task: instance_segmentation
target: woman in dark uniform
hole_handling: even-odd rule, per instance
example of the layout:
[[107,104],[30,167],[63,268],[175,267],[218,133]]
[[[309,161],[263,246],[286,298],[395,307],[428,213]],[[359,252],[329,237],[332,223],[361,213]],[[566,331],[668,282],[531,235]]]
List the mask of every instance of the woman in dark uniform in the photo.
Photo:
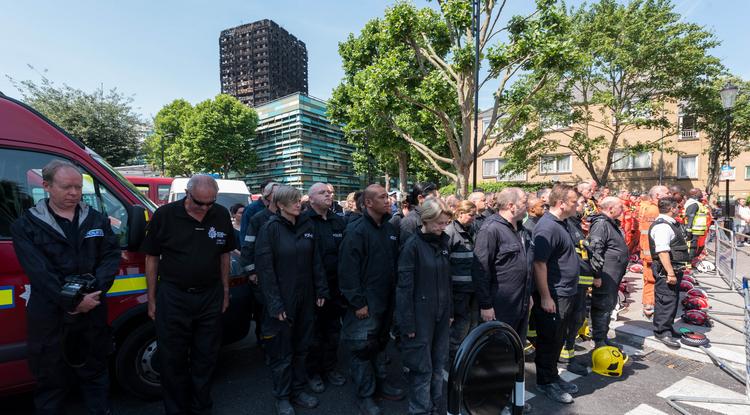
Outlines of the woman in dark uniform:
[[319,400],[305,392],[306,381],[305,360],[312,337],[314,306],[321,307],[328,296],[326,278],[320,255],[316,250],[313,222],[306,215],[301,215],[301,195],[297,189],[289,186],[279,186],[274,192],[272,203],[276,204],[278,211],[260,230],[256,244],[256,266],[266,307],[262,335],[272,371],[276,401],[276,414],[291,415],[295,413],[290,403],[306,408],[315,408]]
[[444,231],[453,217],[445,203],[437,198],[429,198],[423,203],[421,215],[422,225],[404,244],[399,257],[395,317],[401,337],[400,345],[404,364],[409,370],[409,414],[431,414],[440,409],[443,396],[443,373],[449,353],[450,324],[452,320],[451,271],[449,252],[449,237]]

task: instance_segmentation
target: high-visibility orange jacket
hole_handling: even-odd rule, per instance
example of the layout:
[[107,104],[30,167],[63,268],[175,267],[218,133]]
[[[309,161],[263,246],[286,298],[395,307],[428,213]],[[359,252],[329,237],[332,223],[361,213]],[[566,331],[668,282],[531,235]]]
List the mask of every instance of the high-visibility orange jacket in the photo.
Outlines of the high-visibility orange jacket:
[[641,251],[641,259],[647,261],[651,261],[648,231],[652,223],[659,215],[658,205],[648,200],[644,200],[640,204],[637,220],[640,233],[639,243]]

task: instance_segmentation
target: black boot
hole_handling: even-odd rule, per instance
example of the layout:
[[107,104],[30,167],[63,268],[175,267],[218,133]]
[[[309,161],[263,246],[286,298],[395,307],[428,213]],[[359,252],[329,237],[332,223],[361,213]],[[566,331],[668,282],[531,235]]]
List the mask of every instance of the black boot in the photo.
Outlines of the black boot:
[[295,411],[291,404],[290,404],[289,400],[283,399],[278,399],[275,404],[275,410],[277,415],[295,415]]
[[398,401],[402,400],[404,398],[405,394],[404,390],[396,386],[389,382],[384,378],[377,380],[377,394],[382,398],[387,400]]
[[361,415],[382,415],[382,410],[375,402],[372,398],[357,399],[357,405],[360,411]]

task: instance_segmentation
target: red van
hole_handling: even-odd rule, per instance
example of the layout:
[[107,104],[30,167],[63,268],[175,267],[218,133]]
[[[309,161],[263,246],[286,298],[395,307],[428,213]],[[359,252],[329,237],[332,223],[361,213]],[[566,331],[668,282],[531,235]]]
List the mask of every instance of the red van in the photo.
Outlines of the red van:
[[[7,395],[33,388],[33,379],[27,365],[26,305],[33,293],[15,254],[9,229],[12,222],[46,195],[41,185],[41,168],[54,158],[68,160],[79,167],[84,177],[83,199],[90,206],[108,215],[114,232],[118,235],[123,249],[119,274],[107,296],[109,312],[108,320],[112,328],[116,351],[112,357],[113,374],[123,388],[140,397],[153,398],[160,395],[159,364],[154,324],[147,316],[147,306],[144,256],[137,249],[145,233],[145,226],[156,206],[98,155],[32,108],[0,93],[0,395]],[[243,339],[249,331],[249,302],[252,295],[246,278],[234,275],[230,281],[231,304],[224,316],[224,343]]]
[[159,206],[167,203],[169,195],[170,188],[174,178],[159,177],[127,176],[124,177],[131,183],[143,194],[153,202]]

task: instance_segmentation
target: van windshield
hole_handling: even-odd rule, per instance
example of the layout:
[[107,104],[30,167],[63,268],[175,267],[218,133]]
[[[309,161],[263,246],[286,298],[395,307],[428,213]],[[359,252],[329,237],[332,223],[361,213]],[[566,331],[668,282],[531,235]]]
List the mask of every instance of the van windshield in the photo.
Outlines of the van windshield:
[[141,204],[151,212],[155,211],[157,207],[153,202],[142,194],[137,187],[127,180],[116,170],[110,165],[100,156],[91,150],[87,149],[92,158],[97,162],[117,180],[121,184],[130,190],[134,196],[138,199]]

